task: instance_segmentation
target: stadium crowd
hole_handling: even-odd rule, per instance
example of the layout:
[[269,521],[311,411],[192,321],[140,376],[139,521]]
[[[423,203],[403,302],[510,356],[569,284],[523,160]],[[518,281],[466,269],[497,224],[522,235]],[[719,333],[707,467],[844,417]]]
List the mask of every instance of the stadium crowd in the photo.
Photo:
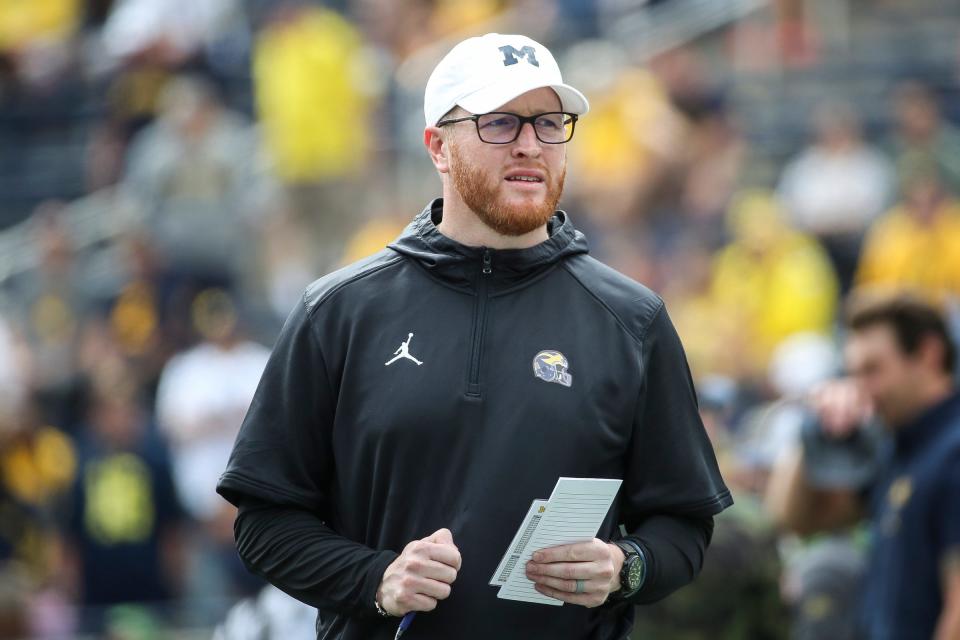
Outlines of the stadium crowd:
[[[806,394],[840,371],[841,314],[851,295],[904,289],[943,308],[954,327],[960,325],[960,91],[960,14],[946,2],[921,2],[953,37],[936,65],[906,63],[871,70],[882,82],[868,105],[854,89],[855,66],[830,85],[832,31],[799,2],[784,2],[640,62],[608,32],[618,19],[616,3],[582,0],[331,0],[22,0],[0,3],[0,339],[0,638],[99,636],[154,639],[173,628],[226,638],[267,637],[272,617],[312,630],[312,618],[247,573],[234,551],[232,507],[213,492],[279,327],[310,280],[387,245],[440,187],[420,143],[422,89],[426,75],[449,43],[465,34],[490,31],[527,33],[563,54],[571,83],[584,89],[592,104],[569,147],[569,174],[562,206],[588,238],[592,253],[663,295],[681,336],[700,392],[701,411],[737,505],[719,520],[701,579],[669,600],[641,611],[637,638],[849,638],[868,537],[863,526],[802,538],[779,529],[762,501],[775,459],[801,434]],[[787,98],[774,92],[744,100],[793,73],[814,79],[806,107],[772,138],[761,111]],[[892,25],[916,9],[912,2],[852,2],[851,24]],[[268,637],[295,637],[287,626]]]

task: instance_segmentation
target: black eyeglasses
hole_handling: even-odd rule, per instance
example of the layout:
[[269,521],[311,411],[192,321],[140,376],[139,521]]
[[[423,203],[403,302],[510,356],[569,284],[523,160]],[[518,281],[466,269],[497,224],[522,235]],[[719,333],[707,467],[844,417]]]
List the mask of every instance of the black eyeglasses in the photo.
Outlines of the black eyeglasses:
[[491,144],[510,144],[518,138],[524,124],[529,122],[533,127],[536,137],[544,144],[563,144],[572,139],[578,115],[565,112],[549,112],[527,116],[506,112],[492,112],[483,114],[477,114],[465,117],[439,121],[437,127],[472,120],[475,124],[480,141]]

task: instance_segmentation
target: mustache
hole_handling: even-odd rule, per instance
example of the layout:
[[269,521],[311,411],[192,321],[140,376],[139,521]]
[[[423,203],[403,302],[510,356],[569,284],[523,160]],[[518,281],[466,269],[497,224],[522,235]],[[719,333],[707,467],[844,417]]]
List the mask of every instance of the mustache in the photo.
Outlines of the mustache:
[[536,163],[538,164],[520,164],[504,167],[502,173],[506,174],[511,171],[520,170],[529,170],[542,172],[547,175],[552,175],[552,173],[548,167],[544,164]]

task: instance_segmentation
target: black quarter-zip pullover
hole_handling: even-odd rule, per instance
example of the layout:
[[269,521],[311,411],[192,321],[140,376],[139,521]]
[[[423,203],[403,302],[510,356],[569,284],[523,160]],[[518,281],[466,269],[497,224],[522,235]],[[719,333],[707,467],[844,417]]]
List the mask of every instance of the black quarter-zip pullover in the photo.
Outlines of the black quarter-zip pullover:
[[[695,395],[682,347],[658,295],[588,256],[585,239],[561,211],[550,220],[548,240],[530,249],[504,250],[466,247],[442,235],[435,227],[442,215],[442,199],[421,211],[397,241],[382,252],[312,283],[284,326],[217,490],[234,504],[282,507],[292,519],[237,519],[238,546],[247,565],[321,610],[317,636],[326,640],[392,639],[398,621],[376,618],[373,599],[385,569],[407,543],[448,527],[464,561],[450,596],[433,611],[418,616],[405,639],[623,638],[632,618],[628,607],[555,607],[502,600],[487,582],[532,499],[548,497],[559,476],[623,478],[621,490],[597,537],[617,539],[619,523],[644,543],[643,525],[664,518],[696,523],[694,532],[732,503],[698,414]],[[692,535],[702,550],[710,533]],[[289,565],[310,561],[292,573]]]

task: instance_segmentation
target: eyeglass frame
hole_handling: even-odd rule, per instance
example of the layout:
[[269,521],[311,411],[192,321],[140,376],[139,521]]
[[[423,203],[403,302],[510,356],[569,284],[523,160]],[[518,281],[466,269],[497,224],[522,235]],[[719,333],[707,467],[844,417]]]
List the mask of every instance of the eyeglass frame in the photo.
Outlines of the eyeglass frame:
[[[578,114],[560,111],[553,111],[524,116],[511,112],[493,111],[459,118],[437,121],[436,127],[468,121],[474,122],[478,137],[483,143],[496,145],[511,144],[517,140],[525,124],[530,123],[537,140],[544,144],[566,144],[571,140],[575,132],[575,127],[578,120]],[[479,118],[490,115],[507,115],[516,117],[519,122],[515,135],[511,140],[502,142],[491,142],[484,139],[480,133]],[[560,142],[552,142],[543,140],[538,133],[535,122],[540,117],[551,114],[560,114],[570,117],[571,130],[570,135],[567,139]]]

